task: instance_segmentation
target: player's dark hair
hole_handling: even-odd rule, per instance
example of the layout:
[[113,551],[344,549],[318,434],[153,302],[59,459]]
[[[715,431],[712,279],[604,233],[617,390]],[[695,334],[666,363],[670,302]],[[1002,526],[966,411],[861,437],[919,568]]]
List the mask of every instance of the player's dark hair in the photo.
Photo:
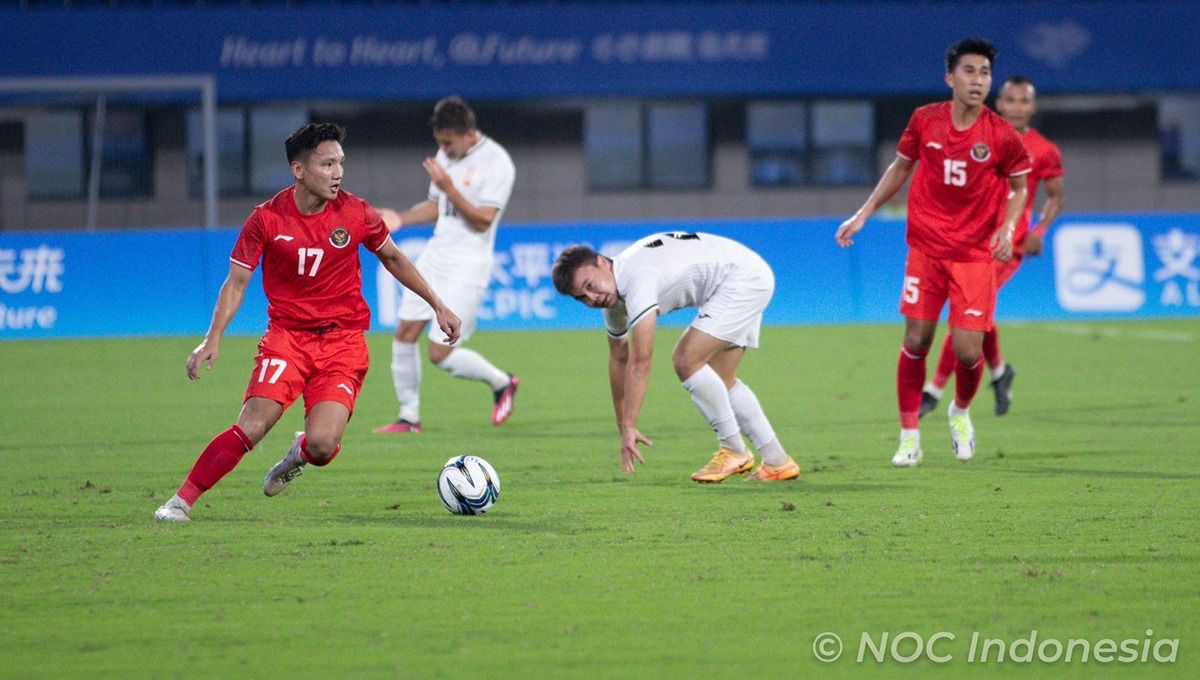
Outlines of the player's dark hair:
[[304,162],[309,154],[313,153],[319,144],[325,141],[337,141],[340,145],[345,139],[345,130],[341,125],[330,123],[310,123],[295,130],[285,141],[285,151],[289,164],[297,160]]
[[1029,85],[1030,87],[1034,87],[1033,81],[1027,76],[1019,74],[1015,74],[1010,76],[1004,81],[1003,85]]
[[476,119],[475,114],[462,98],[454,96],[441,99],[435,106],[433,114],[430,120],[430,125],[434,131],[448,131],[458,134],[465,134],[470,131],[476,129]]
[[947,73],[953,72],[963,55],[972,54],[982,56],[988,59],[989,66],[994,66],[995,59],[998,52],[992,43],[988,39],[973,37],[962,39],[947,50],[945,58]]
[[573,297],[572,289],[575,275],[578,269],[583,266],[597,264],[600,254],[585,245],[577,245],[566,248],[559,256],[552,269],[552,279],[558,292],[564,295]]

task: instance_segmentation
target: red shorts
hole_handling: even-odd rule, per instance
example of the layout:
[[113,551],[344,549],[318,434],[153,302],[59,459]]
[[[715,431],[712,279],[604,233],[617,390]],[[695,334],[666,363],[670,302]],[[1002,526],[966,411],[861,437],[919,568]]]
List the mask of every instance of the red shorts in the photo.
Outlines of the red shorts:
[[271,324],[259,344],[255,364],[244,398],[259,397],[270,399],[282,405],[285,410],[303,394],[306,416],[313,405],[323,401],[334,401],[344,405],[352,412],[369,366],[369,355],[363,331],[336,329],[324,332],[289,330]]
[[1022,256],[1014,254],[1015,255],[1006,262],[1001,262],[997,260],[993,260],[993,264],[995,271],[997,292],[1016,272],[1021,264]]
[[931,257],[915,249],[909,248],[900,308],[901,315],[912,318],[937,321],[946,302],[950,301],[949,326],[956,328],[986,332],[992,327],[996,295],[996,273],[993,261],[961,262]]

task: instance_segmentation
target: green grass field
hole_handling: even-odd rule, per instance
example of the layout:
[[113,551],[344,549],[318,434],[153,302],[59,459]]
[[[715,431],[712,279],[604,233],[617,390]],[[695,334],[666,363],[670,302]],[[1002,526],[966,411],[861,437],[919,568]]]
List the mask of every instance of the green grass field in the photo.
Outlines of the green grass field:
[[[372,335],[373,369],[336,463],[301,477],[282,497],[265,499],[259,484],[302,423],[297,406],[242,464],[199,502],[189,525],[155,523],[151,513],[178,485],[203,445],[234,420],[257,338],[228,338],[217,368],[197,384],[184,379],[184,361],[197,338],[2,343],[0,351],[0,677],[221,678],[470,678],[1196,677],[1200,663],[1200,319],[1174,321],[1009,325],[1003,331],[1005,354],[1018,368],[1013,411],[996,419],[986,383],[973,410],[980,450],[968,465],[953,460],[943,413],[923,420],[925,462],[915,470],[889,467],[897,436],[893,376],[901,325],[771,328],[742,370],[804,474],[797,482],[755,486],[737,480],[698,486],[687,477],[708,458],[716,442],[670,370],[669,351],[679,331],[663,328],[641,429],[657,443],[634,476],[619,474],[602,332],[484,333],[469,344],[523,377],[515,415],[503,428],[490,426],[488,389],[426,369],[421,436],[380,437],[369,431],[394,416],[387,335]],[[1175,663],[1079,662],[970,662],[969,637],[1025,640],[1036,630],[1038,639],[1135,640],[1179,639]],[[502,475],[502,499],[485,517],[453,517],[437,502],[433,482],[444,459],[465,451],[486,457]],[[947,662],[856,659],[862,635],[952,632],[934,648]],[[813,641],[823,631],[840,635],[846,652],[830,665],[815,659]]]

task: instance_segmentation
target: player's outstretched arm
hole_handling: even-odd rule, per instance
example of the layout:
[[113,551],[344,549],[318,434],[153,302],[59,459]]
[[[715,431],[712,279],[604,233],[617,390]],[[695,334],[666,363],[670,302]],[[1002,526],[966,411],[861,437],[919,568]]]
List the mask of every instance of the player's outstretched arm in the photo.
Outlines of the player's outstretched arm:
[[625,365],[622,406],[618,419],[621,438],[621,462],[622,472],[632,473],[634,460],[644,464],[644,458],[638,448],[639,444],[653,445],[651,441],[641,434],[637,427],[637,422],[644,400],[649,379],[656,326],[656,314],[647,314],[629,331],[628,356]]
[[1047,193],[1047,199],[1039,216],[1036,225],[1027,235],[1022,245],[1027,254],[1036,256],[1041,254],[1044,236],[1060,214],[1064,204],[1064,188],[1062,176],[1047,179],[1043,184]]
[[459,337],[461,325],[459,317],[448,308],[412,263],[390,239],[376,254],[382,264],[396,280],[426,301],[434,309],[438,326],[447,337],[447,344],[453,345]]
[[438,207],[436,202],[428,199],[416,204],[406,211],[400,212],[390,208],[377,208],[376,211],[383,220],[390,233],[394,232],[404,225],[410,225],[421,224],[436,221],[438,214]]
[[862,230],[867,219],[881,206],[891,199],[904,184],[912,173],[915,162],[898,155],[887,169],[866,201],[858,211],[840,225],[835,234],[835,240],[842,247],[848,247],[854,244],[853,236]]
[[235,264],[231,264],[229,272],[220,290],[209,328],[202,342],[190,354],[186,363],[188,379],[196,380],[200,378],[199,368],[203,363],[207,370],[211,370],[219,355],[219,344],[223,333],[239,308],[252,275],[250,270]]
[[1010,190],[1005,206],[1004,216],[1001,226],[993,235],[989,243],[992,255],[998,261],[1005,262],[1011,259],[1013,250],[1013,236],[1016,223],[1023,211],[1026,204],[1027,192],[1027,178],[1025,174],[1009,177]]

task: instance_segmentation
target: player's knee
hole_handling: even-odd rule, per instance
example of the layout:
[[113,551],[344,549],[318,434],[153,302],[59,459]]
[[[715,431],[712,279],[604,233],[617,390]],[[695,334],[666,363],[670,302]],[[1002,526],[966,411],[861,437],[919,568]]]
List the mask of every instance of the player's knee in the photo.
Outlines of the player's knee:
[[958,361],[963,364],[969,366],[974,366],[980,360],[982,353],[981,348],[963,348],[955,347],[955,354]]
[[320,466],[328,463],[337,453],[340,443],[336,437],[314,433],[309,433],[306,438],[306,446],[307,452],[314,465]]
[[704,362],[698,359],[676,349],[673,353],[672,360],[674,369],[680,381],[685,381],[697,372],[703,366]]
[[903,343],[905,349],[914,354],[927,354],[931,346],[933,337],[932,334],[927,334],[918,330],[910,330],[906,332]]
[[440,367],[443,362],[448,358],[454,349],[431,342],[428,347],[428,357],[431,363]]

